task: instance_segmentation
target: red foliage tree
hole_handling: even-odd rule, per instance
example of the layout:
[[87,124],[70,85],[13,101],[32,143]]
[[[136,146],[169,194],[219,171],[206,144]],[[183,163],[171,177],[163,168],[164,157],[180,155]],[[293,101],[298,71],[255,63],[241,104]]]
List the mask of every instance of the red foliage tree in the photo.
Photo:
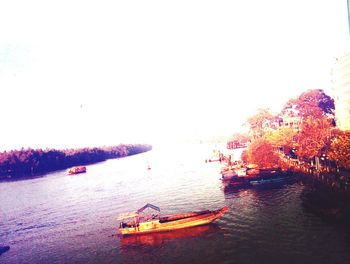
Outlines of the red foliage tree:
[[263,138],[257,138],[250,144],[247,150],[247,159],[249,163],[257,164],[260,168],[270,168],[279,167],[280,165],[280,159],[273,146],[270,142]]
[[302,124],[301,129],[298,135],[297,148],[297,155],[304,158],[311,159],[322,154],[322,149],[326,146],[329,139],[331,135],[331,130],[332,126],[331,121],[326,117],[324,116],[317,119],[310,117],[306,118]]

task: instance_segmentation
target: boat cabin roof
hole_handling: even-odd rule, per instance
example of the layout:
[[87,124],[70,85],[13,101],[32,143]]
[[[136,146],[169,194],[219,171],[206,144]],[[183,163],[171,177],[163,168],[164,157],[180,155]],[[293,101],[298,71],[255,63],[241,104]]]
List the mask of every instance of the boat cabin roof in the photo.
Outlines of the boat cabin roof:
[[149,208],[150,208],[156,211],[160,212],[160,208],[156,206],[149,203],[147,203],[147,204],[136,211],[132,212],[123,213],[118,216],[118,220],[122,220],[130,218],[138,217],[140,213],[141,213],[145,210]]
[[140,213],[144,211],[145,209],[150,208],[159,212],[160,212],[160,208],[156,206],[149,203],[146,204],[146,205],[137,210],[137,213]]

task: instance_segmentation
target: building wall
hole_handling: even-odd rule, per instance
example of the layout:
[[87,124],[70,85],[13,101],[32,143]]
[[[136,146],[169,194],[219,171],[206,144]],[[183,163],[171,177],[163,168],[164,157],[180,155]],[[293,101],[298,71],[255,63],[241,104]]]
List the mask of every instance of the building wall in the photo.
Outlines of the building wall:
[[338,57],[333,68],[332,73],[332,85],[333,95],[335,103],[335,110],[336,124],[339,129],[344,130],[350,130],[350,52],[345,52],[342,56]]
[[302,121],[302,118],[298,116],[284,116],[283,119],[283,124],[281,124],[285,127],[290,127],[295,129],[299,129],[300,126]]

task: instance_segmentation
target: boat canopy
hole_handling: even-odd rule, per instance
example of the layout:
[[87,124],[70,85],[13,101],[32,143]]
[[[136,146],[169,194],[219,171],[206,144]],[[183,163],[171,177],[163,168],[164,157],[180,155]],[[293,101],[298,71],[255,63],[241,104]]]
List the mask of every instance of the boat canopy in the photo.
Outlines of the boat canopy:
[[156,206],[149,203],[146,204],[146,205],[136,211],[132,212],[123,213],[118,216],[117,220],[125,220],[123,219],[138,217],[140,213],[144,211],[145,209],[150,208],[159,212],[160,212],[160,208]]
[[146,205],[141,208],[137,210],[137,213],[141,213],[143,211],[148,208],[150,208],[159,212],[160,212],[160,208],[156,206],[149,203],[146,204]]
[[117,220],[120,221],[118,220],[123,220],[129,218],[138,217],[138,212],[126,212],[128,213],[123,213],[118,216]]

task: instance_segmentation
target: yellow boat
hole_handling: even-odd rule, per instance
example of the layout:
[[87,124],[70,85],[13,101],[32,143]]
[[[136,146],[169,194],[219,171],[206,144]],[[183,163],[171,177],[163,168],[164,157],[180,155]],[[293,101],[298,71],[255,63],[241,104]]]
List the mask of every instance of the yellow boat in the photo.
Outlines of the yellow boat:
[[[228,211],[228,207],[226,206],[218,210],[211,211],[209,210],[174,215],[161,217],[160,214],[160,208],[151,204],[147,204],[135,212],[127,213],[119,216],[118,220],[120,220],[119,231],[121,235],[134,235],[148,233],[161,232],[181,229],[190,227],[203,225],[208,224],[214,221],[220,217],[226,212]],[[154,210],[151,214],[144,213],[146,209]]]

